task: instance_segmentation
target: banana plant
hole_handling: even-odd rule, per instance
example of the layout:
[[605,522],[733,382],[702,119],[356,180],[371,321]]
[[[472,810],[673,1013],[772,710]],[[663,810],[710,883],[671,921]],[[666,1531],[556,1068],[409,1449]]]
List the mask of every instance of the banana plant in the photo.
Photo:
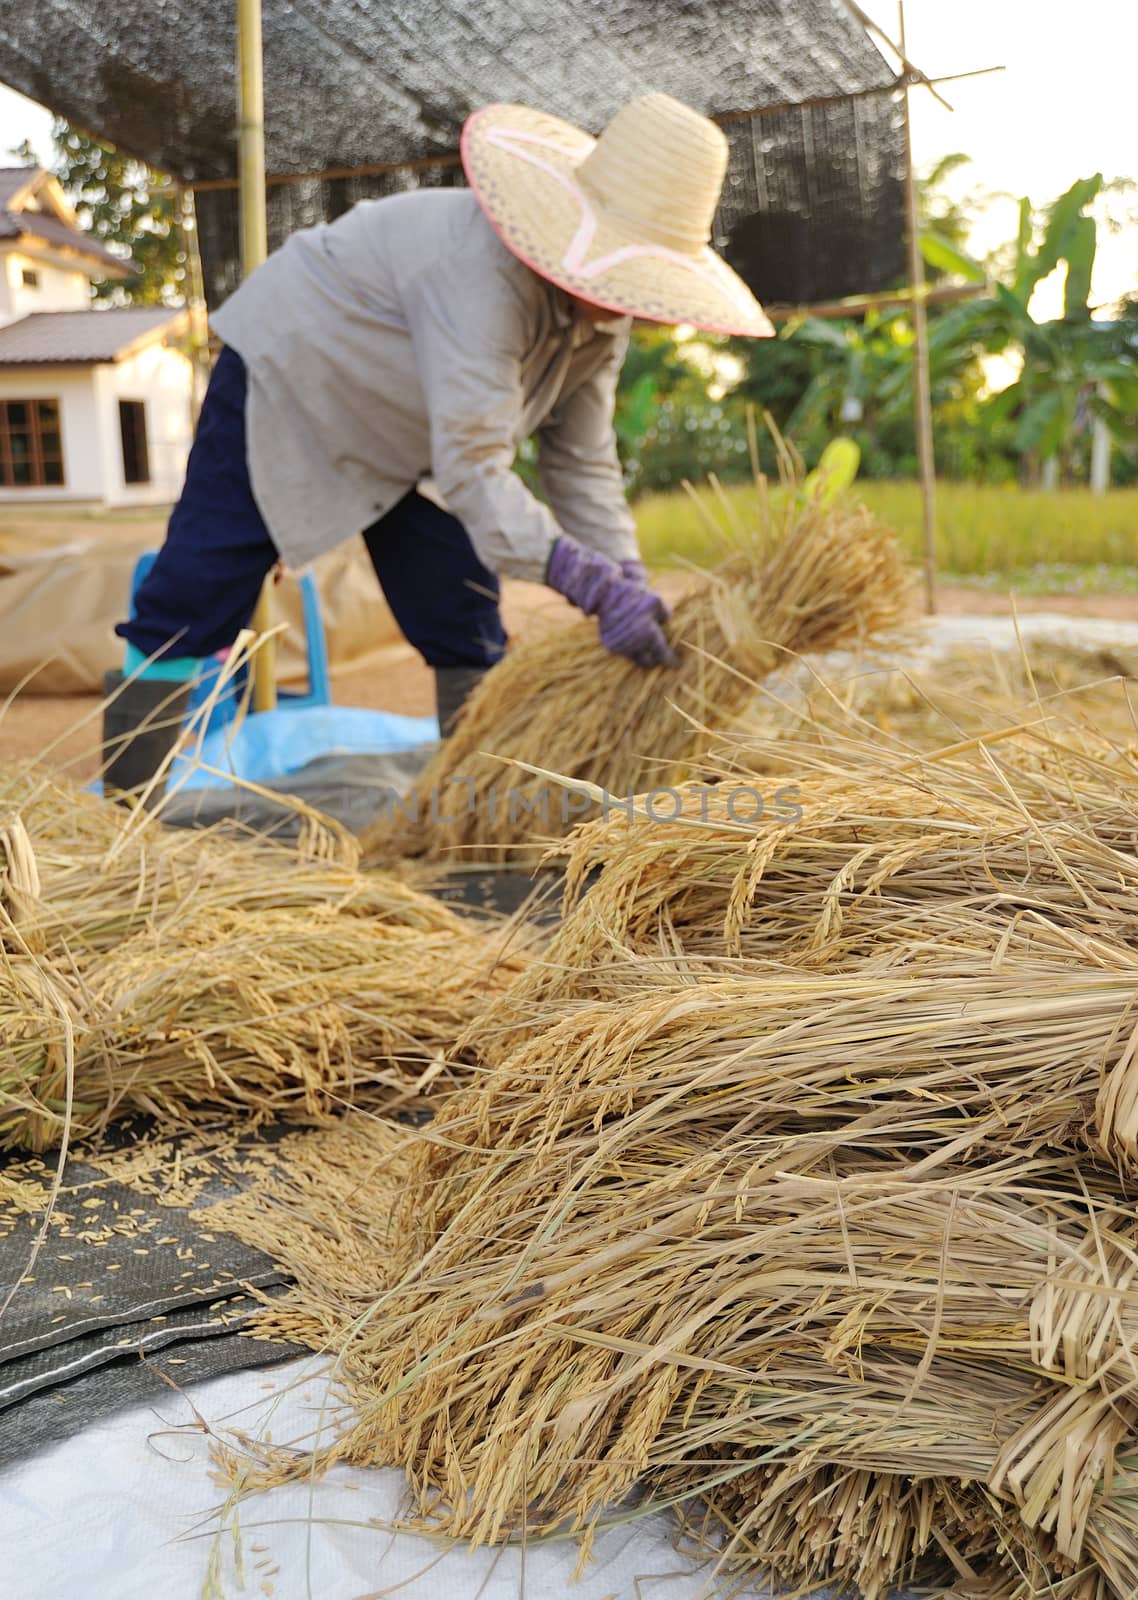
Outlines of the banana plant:
[[[832,431],[845,423],[863,423],[871,433],[878,425],[895,425],[912,417],[913,328],[908,310],[903,307],[881,312],[870,312],[860,321],[834,322],[806,318],[792,336],[824,357],[785,425],[789,435],[805,439],[824,429]],[[930,371],[935,405],[941,406],[958,400],[979,379],[973,369],[981,352],[992,345],[990,317],[969,303],[940,312],[929,324]]]
[[[1046,210],[1041,237],[1036,243],[1035,211],[1028,198],[1021,199],[1011,281],[997,284],[991,319],[1005,349],[1017,350],[1023,362],[1020,378],[985,404],[983,415],[990,427],[1013,424],[1013,447],[1025,462],[1057,460],[1069,469],[1077,443],[1093,418],[1100,418],[1116,438],[1130,443],[1138,439],[1138,367],[1132,330],[1092,319],[1091,286],[1097,246],[1097,224],[1087,210],[1103,188],[1101,173],[1076,183]],[[1039,323],[1030,315],[1030,302],[1037,285],[1060,265],[1066,265],[1063,317]]]

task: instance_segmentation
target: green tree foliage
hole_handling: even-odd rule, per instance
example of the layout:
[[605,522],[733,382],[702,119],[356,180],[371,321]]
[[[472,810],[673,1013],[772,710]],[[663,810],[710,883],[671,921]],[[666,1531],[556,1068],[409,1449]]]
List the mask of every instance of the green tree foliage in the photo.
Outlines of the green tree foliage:
[[[1123,446],[1138,444],[1138,322],[1124,304],[1120,318],[1099,321],[1092,317],[1091,286],[1099,226],[1089,210],[1104,189],[1101,173],[1077,182],[1049,206],[1037,211],[1026,197],[1020,201],[1018,230],[1005,279],[996,285],[996,301],[974,308],[977,318],[988,317],[995,340],[1022,360],[1021,377],[987,403],[981,419],[990,427],[1011,429],[1011,444],[1029,481],[1036,477],[1040,463],[1056,460],[1066,481],[1076,480],[1084,472],[1092,422],[1100,419]],[[1065,271],[1063,316],[1047,322],[1036,322],[1028,309],[1036,286],[1059,267]]]
[[[677,340],[671,327],[643,325],[634,327],[617,391],[614,424],[627,489],[631,496],[647,490],[672,488],[686,479],[699,482],[714,472],[725,478],[746,476],[747,445],[744,403],[737,396],[712,400],[705,364],[694,358],[694,342]],[[535,492],[542,493],[537,466],[537,439],[529,438],[520,447],[514,467]],[[713,355],[723,342],[699,340],[699,347]]]
[[[782,431],[788,433],[790,419],[811,387],[836,363],[845,363],[847,356],[844,341],[840,354],[836,345],[823,335],[817,339],[796,337],[803,324],[789,324],[780,329],[778,337],[757,341],[732,338],[727,346],[740,364],[741,375],[733,393],[758,411],[768,410]],[[816,324],[840,332],[847,324]],[[808,442],[798,437],[796,444],[809,450]]]
[[[703,481],[712,471],[729,478],[746,471],[747,449],[743,398],[733,393],[713,400],[709,395],[708,363],[713,365],[724,347],[721,340],[677,341],[671,328],[653,326],[634,329],[618,392],[614,426],[630,493],[670,487],[684,480]],[[710,384],[717,392],[726,386],[721,379]]]
[[177,199],[169,178],[57,119],[52,130],[53,158],[51,166],[83,226],[111,251],[131,260],[138,269],[128,280],[99,280],[92,285],[94,298],[101,303],[179,305],[183,303],[186,265],[177,223]]
[[[786,408],[778,370],[772,386],[768,373],[747,385],[750,398],[771,408],[783,428],[813,466],[829,439],[843,433],[858,443],[866,476],[908,476],[917,472],[912,397],[913,327],[906,308],[870,312],[858,320],[806,319],[787,328],[779,343],[805,357],[812,373],[792,405]],[[929,319],[930,376],[942,458],[959,475],[1004,476],[976,437],[987,330],[972,317],[969,305],[938,307]],[[761,370],[765,351],[756,350],[754,366]]]
[[[742,353],[746,371],[734,395],[770,412],[812,467],[830,439],[845,434],[859,445],[864,476],[910,476],[917,470],[912,398],[913,328],[907,309],[873,311],[858,319],[805,319],[785,326],[776,340],[765,341]],[[942,468],[956,475],[1000,480],[1012,475],[997,441],[980,432],[979,417],[984,380],[983,357],[995,342],[988,327],[972,317],[969,305],[930,309],[929,330],[932,394]]]
[[[913,331],[909,311],[898,307],[848,319],[803,319],[783,325],[776,340],[730,342],[744,369],[737,396],[768,410],[812,467],[830,439],[842,433],[858,443],[866,476],[909,476],[917,470],[912,398]],[[997,441],[980,429],[978,418],[984,382],[983,355],[997,343],[990,328],[973,317],[969,305],[929,308],[931,377],[941,464],[954,474],[1000,479],[1012,473]],[[966,156],[952,153],[936,165],[921,185],[922,246],[931,279],[950,275],[983,281],[986,272],[965,255],[973,198],[955,199],[946,192],[946,180],[969,163]]]
[[[1080,182],[1046,208],[1020,201],[1017,237],[983,264],[966,251],[971,211],[993,197],[981,195],[955,200],[943,193],[944,181],[966,161],[954,155],[935,167],[922,188],[922,249],[931,276],[979,284],[995,279],[995,292],[964,303],[929,307],[930,360],[938,468],[948,476],[995,482],[1037,477],[1041,461],[1057,460],[1067,481],[1077,481],[1087,470],[1092,422],[1101,418],[1122,445],[1138,444],[1138,314],[1134,302],[1124,302],[1113,322],[1093,317],[1090,296],[1099,225],[1115,226],[1118,207],[1129,203],[1135,187],[1125,180],[1104,187],[1100,175]],[[916,469],[912,392],[913,335],[910,314],[902,307],[839,320],[804,319],[783,326],[776,340],[728,342],[742,366],[742,378],[724,404],[729,415],[739,400],[766,408],[812,466],[829,439],[843,433],[859,444],[865,476],[911,476]],[[1065,314],[1050,323],[1037,323],[1028,310],[1035,287],[1057,268],[1065,271]],[[987,394],[985,358],[1000,353],[1022,362],[1021,377],[995,397]],[[1100,223],[1101,197],[1108,186],[1114,210]],[[1135,458],[1119,455],[1116,476],[1125,479]]]
[[949,193],[948,182],[955,174],[969,168],[972,158],[960,151],[943,156],[923,177],[918,184],[918,207],[920,242],[928,278],[932,281],[951,275],[960,275],[967,281],[984,281],[985,272],[966,254],[975,215],[995,197],[983,192],[977,192],[958,197]]

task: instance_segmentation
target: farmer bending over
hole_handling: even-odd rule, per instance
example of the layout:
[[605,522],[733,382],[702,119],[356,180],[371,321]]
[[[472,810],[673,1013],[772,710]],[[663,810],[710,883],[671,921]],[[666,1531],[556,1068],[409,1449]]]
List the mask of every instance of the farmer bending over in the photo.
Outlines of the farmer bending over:
[[[132,788],[153,776],[176,736],[169,698],[249,623],[262,583],[278,560],[297,568],[361,529],[377,576],[402,633],[435,671],[439,720],[445,734],[472,687],[505,650],[498,589],[501,575],[544,582],[597,621],[603,646],[651,669],[674,661],[663,628],[668,609],[648,584],[623,490],[613,426],[614,393],[633,317],[753,336],[772,331],[757,301],[707,242],[728,159],[725,137],[713,123],[664,95],[650,94],[624,106],[597,140],[555,118],[517,105],[492,105],[469,117],[460,146],[469,189],[421,191],[358,204],[339,220],[295,233],[229,298],[212,322],[224,345],[206,393],[181,498],[172,512],[164,545],[118,632],[128,643],[116,720],[138,729],[162,691],[165,726],[131,736],[109,763],[108,787]],[[519,443],[536,432],[545,506],[511,469]],[[418,489],[427,478],[446,509]]]

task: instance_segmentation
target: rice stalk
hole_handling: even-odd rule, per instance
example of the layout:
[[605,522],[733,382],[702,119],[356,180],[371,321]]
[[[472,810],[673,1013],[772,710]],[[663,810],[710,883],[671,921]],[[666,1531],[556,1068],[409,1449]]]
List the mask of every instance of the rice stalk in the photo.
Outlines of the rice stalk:
[[[920,1164],[798,1131],[793,1113],[743,1126],[711,1091],[696,1090],[659,1120],[647,1087],[642,1109],[574,1108],[568,1129],[544,1082],[526,1097],[529,1133],[481,1123],[474,1091],[454,1097],[439,1128],[423,1136],[389,1247],[426,1205],[433,1211],[404,1255],[419,1258],[366,1310],[342,1293],[338,1320],[311,1318],[312,1274],[286,1327],[318,1326],[344,1341],[339,1365],[361,1418],[322,1458],[404,1465],[427,1525],[475,1542],[570,1527],[587,1538],[607,1507],[637,1487],[647,1503],[711,1504],[728,1532],[727,1560],[752,1562],[769,1484],[785,1490],[824,1471],[830,1483],[858,1474],[902,1478],[910,1491],[891,1531],[832,1548],[828,1507],[799,1523],[811,1557],[783,1541],[775,1566],[787,1575],[852,1578],[872,1598],[944,1564],[942,1543],[930,1540],[929,1507],[969,1487],[974,1551],[991,1564],[994,1545],[1031,1546],[1046,1574],[1059,1579],[1113,1532],[1098,1523],[1104,1506],[1117,1521],[1111,1453],[1132,1434],[1138,1228],[1105,1168],[1086,1191],[1072,1163],[1022,1157],[922,1176]],[[1083,1454],[1070,1452],[1074,1415],[1087,1441]]]
[[540,781],[503,767],[506,759],[541,766],[620,795],[680,781],[695,771],[714,730],[729,727],[754,694],[754,685],[791,654],[861,641],[894,625],[909,608],[909,583],[891,535],[860,506],[828,506],[819,498],[789,495],[775,508],[757,486],[754,529],[721,533],[726,555],[715,571],[699,573],[675,610],[669,631],[681,657],[678,668],[647,671],[602,650],[593,621],[581,621],[527,638],[486,676],[404,808],[376,824],[364,839],[365,853],[376,860],[415,854],[440,856],[475,847],[482,859],[504,859],[521,846],[568,830],[577,814]]
[[0,765],[0,813],[18,817],[34,854],[40,887],[34,918],[50,942],[55,929],[78,954],[100,955],[137,930],[173,928],[188,911],[241,907],[246,910],[334,911],[339,915],[384,920],[430,931],[459,928],[459,920],[438,901],[419,893],[396,875],[359,872],[357,845],[344,831],[312,827],[294,848],[217,828],[200,831],[165,829],[154,816],[108,804],[42,768],[26,763]]
[[1048,957],[1089,964],[1132,964],[1138,941],[1132,908],[1138,887],[1138,774],[1112,770],[1100,758],[1032,728],[1016,724],[959,747],[918,754],[849,742],[804,776],[794,792],[801,819],[739,817],[738,793],[758,793],[761,780],[747,742],[711,759],[714,782],[683,791],[684,812],[676,822],[655,822],[643,807],[584,824],[550,856],[566,866],[566,917],[546,954],[510,999],[523,1023],[534,1009],[567,996],[605,998],[630,958],[696,979],[709,961],[770,960],[811,970],[840,971],[985,952],[1002,965]]
[[0,771],[0,793],[20,806],[3,824],[0,875],[0,1147],[23,1144],[38,1150],[58,1142],[69,1120],[75,1134],[89,1136],[123,1113],[140,1109],[176,1126],[208,1109],[239,1112],[254,1122],[285,1114],[324,1119],[357,1097],[392,1105],[418,1102],[457,1082],[464,1069],[457,1043],[485,1002],[518,972],[522,957],[509,933],[468,923],[397,879],[361,873],[351,860],[330,860],[317,839],[298,851],[221,836],[168,833],[153,817],[105,805],[33,768]]
[[[447,1011],[452,944],[440,933],[423,1003],[422,961],[408,984],[417,1045],[450,1035],[475,1071],[406,1147],[360,1118],[310,1143],[264,1205],[228,1213],[299,1278],[261,1326],[336,1352],[357,1419],[316,1459],[266,1450],[246,1488],[297,1477],[340,1459],[406,1469],[419,1525],[478,1542],[573,1531],[584,1548],[614,1502],[674,1506],[726,1569],[768,1567],[799,1587],[834,1582],[880,1600],[900,1585],[994,1600],[1128,1600],[1138,1586],[1138,1236],[1130,1178],[1138,1137],[1138,969],[1133,912],[1137,850],[1134,774],[1112,741],[1072,736],[1040,705],[927,753],[848,740],[816,743],[802,785],[802,821],[773,829],[739,823],[725,790],[761,773],[763,749],[743,727],[701,749],[707,814],[674,827],[602,820],[568,841],[571,911],[549,954],[523,972],[484,967],[506,986],[488,1010]],[[97,967],[98,1002],[167,1118],[187,1077],[229,1107],[287,1103],[324,1117],[355,1049],[399,1052],[399,976],[382,1018],[343,1007],[284,1026],[288,992],[312,958],[278,909],[248,922],[205,890],[185,920],[185,950],[152,982],[147,921]],[[334,909],[307,909],[320,971],[351,967]],[[382,929],[383,973],[401,974],[398,920]],[[161,1013],[164,986],[182,995],[184,1034]],[[368,992],[370,966],[346,979]],[[270,1032],[254,1013],[265,991]]]

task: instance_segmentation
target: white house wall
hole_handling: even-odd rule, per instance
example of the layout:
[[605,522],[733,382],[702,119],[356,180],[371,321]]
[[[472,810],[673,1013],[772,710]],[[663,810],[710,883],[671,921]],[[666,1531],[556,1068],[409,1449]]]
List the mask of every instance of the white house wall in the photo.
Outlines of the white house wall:
[[[176,499],[181,489],[192,433],[190,405],[194,366],[185,356],[168,347],[153,345],[118,363],[101,365],[95,369],[99,404],[99,449],[104,500],[110,507],[169,503]],[[148,484],[130,485],[124,480],[118,400],[140,400],[145,403],[150,477]]]
[[[90,286],[87,274],[74,268],[65,269],[37,256],[6,248],[0,254],[0,323],[8,322],[34,312],[83,310],[90,307]],[[22,275],[25,269],[38,273],[39,285],[32,289],[23,283]]]
[[[173,503],[180,491],[192,434],[190,404],[193,364],[177,351],[156,344],[121,362],[79,366],[24,366],[0,370],[0,401],[51,398],[60,401],[65,483],[61,486],[0,488],[0,506],[71,502],[115,508]],[[135,485],[125,484],[118,407],[120,398],[145,402],[150,483]]]
[[30,366],[0,369],[0,400],[53,399],[59,400],[64,461],[64,484],[60,486],[0,488],[0,505],[26,505],[44,502],[77,501],[96,504],[103,499],[103,464],[100,440],[101,426],[97,408],[95,367]]

